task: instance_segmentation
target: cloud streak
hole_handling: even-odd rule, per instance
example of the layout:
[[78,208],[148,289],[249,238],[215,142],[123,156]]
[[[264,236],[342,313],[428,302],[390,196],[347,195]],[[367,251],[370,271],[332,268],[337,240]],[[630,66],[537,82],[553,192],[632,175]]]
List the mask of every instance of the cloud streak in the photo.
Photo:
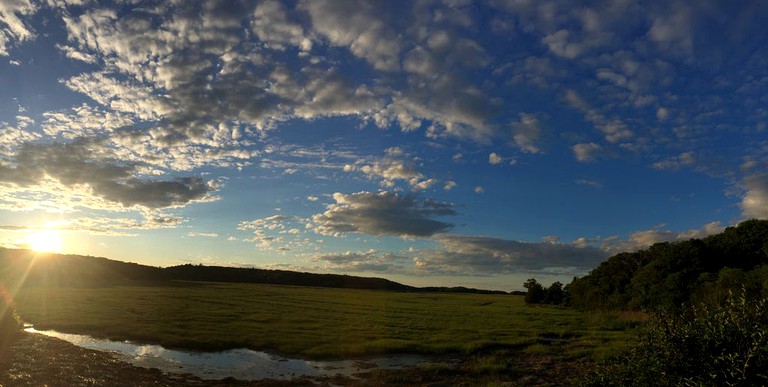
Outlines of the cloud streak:
[[417,271],[433,274],[476,275],[499,275],[523,272],[557,274],[582,274],[606,259],[608,255],[603,251],[593,247],[578,247],[568,244],[542,242],[540,243],[523,242],[499,238],[478,236],[438,235],[433,238],[441,245],[441,250],[419,252],[415,261]]

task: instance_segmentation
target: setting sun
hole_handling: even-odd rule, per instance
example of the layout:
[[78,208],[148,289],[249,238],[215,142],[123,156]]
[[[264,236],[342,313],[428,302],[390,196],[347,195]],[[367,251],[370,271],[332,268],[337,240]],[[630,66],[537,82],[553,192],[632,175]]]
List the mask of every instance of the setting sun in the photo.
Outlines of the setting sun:
[[26,236],[26,241],[30,248],[39,252],[62,252],[62,242],[61,233],[57,230],[39,230]]

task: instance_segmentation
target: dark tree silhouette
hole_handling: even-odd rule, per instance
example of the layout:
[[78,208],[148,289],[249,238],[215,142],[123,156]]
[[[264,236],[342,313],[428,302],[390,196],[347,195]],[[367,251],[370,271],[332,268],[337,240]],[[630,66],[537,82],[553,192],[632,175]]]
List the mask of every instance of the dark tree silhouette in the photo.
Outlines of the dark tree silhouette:
[[534,278],[530,278],[523,285],[527,290],[525,297],[525,302],[528,304],[536,304],[544,302],[547,294],[545,290],[541,284],[537,282]]

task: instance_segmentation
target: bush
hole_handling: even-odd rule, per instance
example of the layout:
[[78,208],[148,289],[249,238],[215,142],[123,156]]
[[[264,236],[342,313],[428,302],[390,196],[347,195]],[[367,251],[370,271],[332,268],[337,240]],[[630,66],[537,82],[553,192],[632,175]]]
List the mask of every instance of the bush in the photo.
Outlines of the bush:
[[745,386],[768,385],[768,301],[764,298],[748,302],[746,293],[743,289],[736,295],[731,292],[719,308],[699,307],[675,314],[659,313],[649,322],[640,338],[640,344],[626,355],[603,364],[585,378],[583,385],[593,386],[616,385],[654,385],[722,385]]

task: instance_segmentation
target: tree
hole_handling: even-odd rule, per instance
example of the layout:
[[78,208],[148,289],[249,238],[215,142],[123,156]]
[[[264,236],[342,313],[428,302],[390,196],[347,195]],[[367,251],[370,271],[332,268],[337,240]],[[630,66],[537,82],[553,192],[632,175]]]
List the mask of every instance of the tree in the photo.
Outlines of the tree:
[[565,294],[563,288],[563,284],[558,281],[553,283],[546,289],[546,293],[545,302],[549,304],[558,305],[562,304],[564,300]]
[[525,297],[525,302],[528,304],[534,304],[541,303],[545,300],[546,296],[546,292],[543,286],[537,282],[534,278],[529,278],[524,284],[524,286],[527,290]]

